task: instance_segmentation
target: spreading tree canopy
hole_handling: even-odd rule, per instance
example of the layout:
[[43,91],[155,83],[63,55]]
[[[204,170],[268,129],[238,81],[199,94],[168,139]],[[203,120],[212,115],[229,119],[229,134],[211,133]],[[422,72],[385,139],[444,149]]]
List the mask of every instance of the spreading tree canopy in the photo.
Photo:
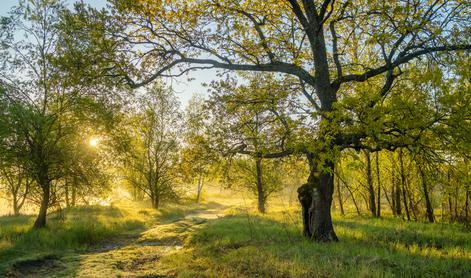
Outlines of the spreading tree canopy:
[[[469,7],[462,1],[428,1],[406,0],[401,1],[299,0],[228,1],[208,0],[189,1],[185,0],[148,1],[144,0],[111,0],[109,8],[102,11],[87,8],[82,4],[76,5],[76,11],[65,16],[63,40],[64,51],[70,70],[80,69],[85,78],[112,78],[133,88],[142,87],[161,77],[182,75],[192,70],[218,69],[222,72],[235,71],[251,71],[275,73],[280,76],[288,75],[296,79],[300,88],[299,93],[312,108],[312,115],[317,118],[313,136],[306,136],[305,148],[290,151],[302,151],[309,160],[310,174],[306,185],[298,190],[309,209],[304,222],[306,234],[319,242],[338,240],[332,225],[330,210],[332,201],[334,164],[339,151],[346,148],[390,149],[407,146],[408,142],[393,140],[398,134],[382,125],[373,137],[350,117],[348,105],[341,105],[345,98],[358,97],[354,92],[366,84],[371,85],[364,106],[371,108],[381,104],[383,100],[396,92],[391,88],[404,81],[403,73],[413,70],[416,65],[438,64],[445,59],[452,59],[445,54],[470,49]],[[463,54],[462,59],[468,59],[468,54]],[[384,133],[391,136],[378,136]]]

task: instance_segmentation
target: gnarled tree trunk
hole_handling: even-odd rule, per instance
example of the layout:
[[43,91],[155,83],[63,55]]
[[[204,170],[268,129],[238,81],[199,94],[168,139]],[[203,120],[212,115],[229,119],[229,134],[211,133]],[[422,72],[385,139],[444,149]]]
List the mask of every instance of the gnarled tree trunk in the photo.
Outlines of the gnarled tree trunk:
[[304,235],[309,237],[317,241],[327,242],[334,241],[339,241],[333,227],[331,215],[331,209],[334,186],[334,179],[333,175],[334,171],[334,163],[331,161],[325,161],[323,165],[324,170],[320,171],[319,166],[313,155],[308,155],[308,159],[310,163],[310,174],[307,183],[298,189],[298,196],[302,206],[304,230]]

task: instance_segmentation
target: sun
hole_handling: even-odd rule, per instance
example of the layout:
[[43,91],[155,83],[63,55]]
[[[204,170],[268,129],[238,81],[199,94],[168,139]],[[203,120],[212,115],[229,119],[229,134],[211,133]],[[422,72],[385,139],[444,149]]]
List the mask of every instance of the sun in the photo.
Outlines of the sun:
[[89,140],[89,142],[90,146],[95,147],[98,145],[99,139],[95,138],[93,138]]

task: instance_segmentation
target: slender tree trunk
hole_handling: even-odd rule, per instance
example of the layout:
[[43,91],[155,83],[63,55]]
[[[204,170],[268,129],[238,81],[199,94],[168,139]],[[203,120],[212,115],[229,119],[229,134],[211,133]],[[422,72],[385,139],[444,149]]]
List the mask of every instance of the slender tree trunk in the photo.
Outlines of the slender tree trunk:
[[138,201],[138,199],[137,186],[133,185],[132,188],[132,193],[133,199],[134,201]]
[[434,214],[432,205],[430,199],[427,186],[427,182],[424,171],[423,171],[422,167],[419,166],[419,171],[422,181],[422,187],[425,201],[426,205],[426,216],[429,222],[432,223],[434,222]]
[[19,197],[17,199],[17,203],[16,208],[17,206],[17,212],[19,216],[21,210],[23,207],[28,196],[31,185],[31,180],[30,182],[29,178],[25,178],[25,190],[22,197],[21,196],[21,201]]
[[344,211],[343,202],[341,192],[340,182],[341,183],[339,175],[337,173],[337,195],[340,211],[341,215],[345,215]]
[[[469,208],[470,182],[469,175],[468,166],[466,166],[466,177],[465,196],[465,218],[464,220],[466,225],[469,225],[469,211],[468,213]],[[465,165],[468,165],[468,159],[466,159],[463,161]]]
[[417,206],[413,204],[417,204],[414,201],[414,197],[411,189],[409,185],[409,181],[406,180],[406,185],[407,183],[406,189],[407,187],[407,192],[409,204],[409,209],[413,217],[414,221],[417,221],[417,215],[416,210],[417,212]]
[[152,205],[154,209],[159,209],[160,201],[158,196],[157,195],[153,195],[155,196],[151,197]]
[[49,182],[44,180],[40,185],[43,192],[42,197],[39,213],[36,220],[34,224],[34,228],[38,229],[46,226],[46,219],[50,196],[50,186]]
[[375,192],[373,184],[372,174],[371,167],[371,159],[369,151],[364,151],[364,153],[366,160],[366,176],[368,192],[368,206],[373,217],[376,217],[376,209]]
[[18,216],[20,215],[20,211],[18,203],[18,199],[16,195],[16,193],[13,197],[12,204],[13,208],[14,216]]
[[469,185],[466,189],[465,204],[465,223],[468,223],[469,221],[469,211],[468,213],[469,207]]
[[449,168],[447,173],[448,185],[448,193],[447,195],[448,199],[449,213],[450,223],[454,221],[453,216],[453,209],[451,195],[451,172]]
[[405,186],[403,183],[402,191],[403,199],[402,197],[403,201],[404,209],[406,213],[407,220],[411,220],[409,212],[409,207],[408,209],[406,194],[407,194],[406,191]]
[[406,194],[407,196],[406,187],[406,179],[404,165],[403,156],[403,152],[401,148],[399,154],[400,170],[401,181],[402,189],[401,187],[402,193],[402,194],[404,209],[406,213],[407,220],[411,221],[410,220],[409,207],[408,209]]
[[197,192],[196,201],[197,205],[200,201],[203,185],[203,178],[201,173],[200,172],[198,179]]
[[380,175],[379,158],[379,152],[376,152],[376,164],[377,182],[377,204],[376,208],[377,208],[376,216],[379,217],[381,216],[381,179]]
[[[349,186],[346,182],[347,181],[342,180],[343,183],[345,187],[348,191],[349,193],[358,215],[361,215],[361,213],[358,205],[354,195],[353,192]],[[338,177],[340,177],[339,174]]]
[[67,181],[65,184],[65,191],[66,207],[69,208],[70,206],[70,200],[69,185]]
[[394,158],[391,159],[392,165],[392,169],[391,167],[392,175],[392,189],[393,195],[392,197],[394,205],[394,215],[399,217],[402,213],[401,200],[401,189],[399,181],[398,183],[398,178],[396,174],[396,170],[395,165]]
[[396,215],[400,216],[401,215],[402,215],[401,195],[401,189],[400,185],[396,180],[395,187],[395,199],[396,211]]
[[453,215],[452,211],[453,211],[452,201],[450,193],[448,195],[448,199],[449,213],[450,223],[452,223],[454,219],[453,220]]
[[261,158],[256,158],[256,180],[257,186],[258,206],[258,211],[262,213],[265,213],[265,197],[263,188],[262,171],[262,163]]
[[71,206],[74,207],[76,206],[76,189],[78,185],[78,182],[76,177],[74,177],[74,181],[71,189],[72,193],[71,191]]
[[396,202],[396,195],[395,186],[396,188],[395,181],[395,173],[392,165],[391,174],[391,209],[393,213],[394,217],[395,216],[397,215]]
[[459,221],[458,208],[458,186],[455,187],[454,202],[454,219]]
[[[390,196],[387,190],[387,188],[385,185],[383,188],[384,195],[391,210],[394,216],[395,214],[394,207],[394,203],[391,201],[393,201]],[[391,193],[391,197],[393,194],[395,193]]]

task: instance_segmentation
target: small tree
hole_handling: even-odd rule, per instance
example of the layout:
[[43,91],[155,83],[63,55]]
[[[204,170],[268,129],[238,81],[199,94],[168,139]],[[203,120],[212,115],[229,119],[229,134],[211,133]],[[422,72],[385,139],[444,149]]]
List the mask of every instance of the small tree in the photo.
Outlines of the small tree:
[[267,201],[273,194],[282,190],[284,185],[283,180],[281,160],[264,160],[262,164],[262,160],[254,160],[249,157],[245,156],[232,158],[226,169],[224,180],[231,187],[244,188],[257,197],[258,211],[262,213],[266,212]]
[[[33,227],[42,229],[46,224],[46,216],[50,206],[61,202],[61,194],[65,179],[78,169],[78,165],[93,165],[89,163],[96,156],[84,155],[87,150],[77,143],[84,140],[79,120],[77,107],[88,107],[82,104],[89,90],[84,88],[83,84],[72,86],[69,80],[53,61],[58,53],[58,29],[59,15],[65,8],[60,0],[32,0],[28,1],[20,1],[18,6],[12,9],[9,17],[2,18],[0,27],[1,55],[0,82],[4,92],[3,97],[5,109],[1,115],[0,125],[7,126],[0,142],[0,157],[18,169],[23,169],[32,180],[35,186],[31,192],[37,192],[32,198],[39,203],[39,213]],[[87,110],[86,114],[93,114],[93,110]],[[84,160],[79,160],[85,157],[89,157]]]
[[183,175],[183,180],[192,183],[196,183],[196,203],[200,202],[202,192],[205,180],[207,180],[210,176],[211,171],[214,165],[218,161],[218,156],[214,149],[211,148],[210,144],[211,140],[210,135],[210,131],[209,118],[207,114],[204,100],[199,95],[194,95],[187,106],[185,118],[185,127],[183,143],[184,146],[181,151],[181,171]]
[[179,143],[177,137],[180,131],[181,119],[181,114],[179,110],[179,104],[174,94],[170,90],[162,88],[158,85],[154,85],[151,89],[148,89],[145,95],[139,99],[139,106],[137,114],[132,119],[133,124],[129,131],[131,134],[131,143],[127,154],[124,159],[124,166],[126,169],[126,179],[129,183],[138,188],[151,199],[152,205],[154,208],[158,209],[163,201],[174,200],[178,197],[175,180],[177,176],[176,171],[178,164],[178,155]]
[[[265,185],[263,180],[273,174],[264,172],[266,168],[262,164],[275,165],[271,162],[265,162],[265,158],[276,158],[284,156],[287,148],[292,144],[293,127],[297,125],[297,121],[290,117],[291,110],[290,101],[291,92],[289,88],[289,83],[282,85],[280,80],[277,80],[275,76],[247,75],[248,84],[238,85],[234,79],[212,83],[212,94],[208,104],[213,116],[212,131],[212,141],[214,146],[227,156],[238,154],[243,154],[251,158],[254,163],[255,185],[259,211],[264,213],[267,198],[266,193],[272,193],[272,189],[265,188],[266,186],[273,187],[273,185]],[[249,177],[251,168],[246,165],[239,165]]]

